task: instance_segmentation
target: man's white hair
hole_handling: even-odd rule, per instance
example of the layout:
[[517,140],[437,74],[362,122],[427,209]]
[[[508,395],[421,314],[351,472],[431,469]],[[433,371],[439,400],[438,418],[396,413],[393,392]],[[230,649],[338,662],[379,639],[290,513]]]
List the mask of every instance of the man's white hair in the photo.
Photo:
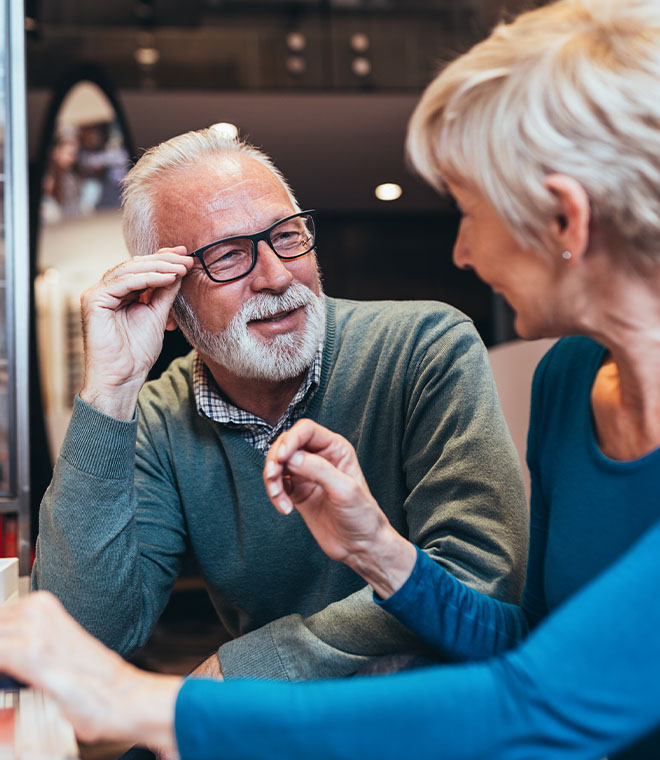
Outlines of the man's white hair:
[[179,135],[147,150],[125,177],[122,184],[123,230],[128,251],[133,256],[153,253],[160,247],[159,238],[154,219],[154,192],[159,185],[177,172],[202,164],[210,158],[226,154],[237,153],[248,156],[266,166],[282,183],[296,212],[301,210],[288,183],[267,154],[243,140],[229,138],[213,126]]
[[590,198],[594,219],[614,228],[637,265],[658,264],[660,224],[660,6],[659,0],[563,0],[524,14],[511,23],[498,25],[488,38],[446,67],[427,88],[410,121],[407,144],[408,154],[415,168],[437,189],[444,190],[446,178],[468,180],[489,200],[520,243],[547,248],[544,231],[558,212],[557,200],[543,184],[546,176],[557,171],[580,181]]

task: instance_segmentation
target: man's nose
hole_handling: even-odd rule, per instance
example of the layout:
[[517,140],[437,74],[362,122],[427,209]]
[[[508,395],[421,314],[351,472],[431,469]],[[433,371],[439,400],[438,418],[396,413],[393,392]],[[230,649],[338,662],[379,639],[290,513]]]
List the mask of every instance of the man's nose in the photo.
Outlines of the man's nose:
[[265,239],[258,242],[257,255],[257,261],[253,271],[252,288],[257,291],[270,290],[277,292],[281,292],[290,286],[293,280],[293,275],[287,267],[285,262],[278,257]]

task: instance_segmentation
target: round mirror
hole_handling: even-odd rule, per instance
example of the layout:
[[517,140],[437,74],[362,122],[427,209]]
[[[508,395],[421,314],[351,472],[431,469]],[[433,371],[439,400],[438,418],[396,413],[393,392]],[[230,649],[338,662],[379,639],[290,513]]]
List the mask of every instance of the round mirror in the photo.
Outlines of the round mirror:
[[41,174],[41,197],[39,203],[39,231],[34,283],[37,341],[37,357],[48,446],[52,462],[58,453],[71,415],[74,396],[82,385],[84,367],[80,315],[80,294],[106,271],[127,256],[121,231],[120,212],[120,183],[129,167],[131,154],[120,118],[110,98],[98,84],[88,80],[78,82],[66,92],[53,119]]

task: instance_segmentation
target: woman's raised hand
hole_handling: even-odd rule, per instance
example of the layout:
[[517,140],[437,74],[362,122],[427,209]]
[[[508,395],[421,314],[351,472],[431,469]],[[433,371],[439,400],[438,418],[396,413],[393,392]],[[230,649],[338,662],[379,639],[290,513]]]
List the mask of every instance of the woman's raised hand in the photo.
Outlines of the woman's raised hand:
[[414,567],[416,556],[415,547],[395,531],[372,495],[362,472],[353,446],[343,437],[308,419],[299,421],[288,431],[279,436],[268,451],[264,471],[264,481],[268,495],[276,509],[283,514],[289,514],[294,508],[300,513],[319,545],[329,557],[346,563],[372,585],[380,596],[387,597],[403,584]]

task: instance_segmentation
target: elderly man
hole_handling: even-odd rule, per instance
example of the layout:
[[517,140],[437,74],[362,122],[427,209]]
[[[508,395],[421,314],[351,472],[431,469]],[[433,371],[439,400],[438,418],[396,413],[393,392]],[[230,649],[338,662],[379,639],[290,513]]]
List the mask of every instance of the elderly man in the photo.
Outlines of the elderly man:
[[[526,512],[517,459],[501,414],[483,346],[468,318],[446,305],[427,303],[356,303],[324,297],[315,254],[314,212],[301,212],[287,184],[265,154],[240,141],[230,141],[211,129],[178,136],[147,152],[128,175],[124,195],[124,228],[132,258],[109,272],[82,297],[86,374],[50,488],[42,504],[33,587],[53,591],[85,627],[119,652],[127,654],[145,643],[167,600],[187,550],[193,551],[221,620],[234,638],[201,666],[201,672],[220,677],[318,678],[351,674],[374,657],[420,646],[410,634],[374,603],[371,590],[346,566],[327,559],[297,514],[283,518],[270,505],[260,477],[269,443],[304,415],[344,435],[355,446],[370,488],[394,526],[468,584],[509,601],[519,597],[526,551]],[[174,362],[158,381],[144,382],[159,353],[165,329],[181,328],[195,350]]]

